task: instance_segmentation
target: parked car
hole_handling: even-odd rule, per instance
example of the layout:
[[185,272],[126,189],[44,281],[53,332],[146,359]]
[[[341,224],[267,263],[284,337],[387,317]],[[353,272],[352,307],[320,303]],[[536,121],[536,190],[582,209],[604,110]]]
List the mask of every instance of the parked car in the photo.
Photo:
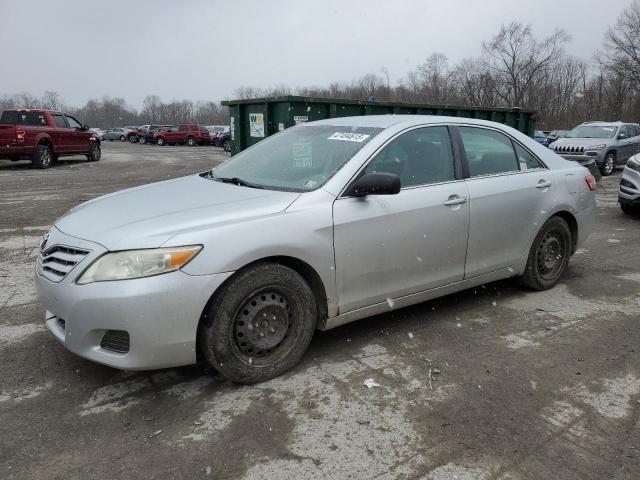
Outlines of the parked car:
[[46,309],[46,326],[66,348],[82,357],[121,369],[153,369],[196,363],[197,348],[208,362],[234,382],[253,383],[271,378],[294,366],[302,358],[316,328],[325,330],[359,319],[501,279],[516,277],[528,288],[542,290],[553,287],[564,272],[571,256],[588,236],[595,220],[595,180],[584,167],[563,159],[525,135],[505,125],[474,119],[410,115],[375,115],[337,118],[302,124],[271,136],[207,172],[126,190],[88,201],[60,218],[43,237],[35,274],[39,298]]
[[140,144],[155,143],[154,134],[160,131],[164,131],[170,128],[172,125],[150,125],[149,128],[142,132],[138,140]]
[[102,136],[105,132],[105,130],[98,128],[90,128],[89,131],[90,131],[97,137],[101,140],[102,140]]
[[627,214],[640,213],[640,153],[629,158],[623,171],[620,183],[618,198],[622,211]]
[[204,126],[195,124],[181,124],[169,128],[165,131],[159,131],[154,134],[155,143],[161,146],[167,144],[175,145],[180,144],[185,144],[191,146],[208,144],[210,141],[209,132]]
[[566,137],[559,139],[553,143],[553,150],[567,160],[577,161],[585,166],[596,165],[602,175],[606,176],[613,173],[616,165],[623,164],[632,156],[640,151],[640,125],[631,123],[613,122],[586,122],[569,131]]
[[549,141],[544,133],[540,131],[536,130],[535,132],[534,130],[534,140],[541,144],[545,146],[549,146]]
[[130,130],[127,134],[127,140],[131,143],[135,143],[139,142],[139,140],[147,131],[150,125],[141,125],[143,126],[136,127]]
[[115,140],[119,140],[123,142],[127,140],[127,137],[130,131],[127,128],[113,128],[107,129],[103,135],[103,140],[113,141]]
[[560,138],[565,138],[569,131],[567,130],[551,130],[547,136],[549,143],[550,144],[554,142]]
[[219,134],[216,138],[216,146],[218,146],[223,147],[225,151],[229,152],[231,149],[231,135],[230,130],[226,130]]
[[55,111],[35,109],[10,109],[2,112],[0,116],[0,158],[7,158],[13,161],[24,159],[30,159],[34,167],[44,169],[50,167],[59,157],[73,155],[85,155],[89,161],[98,161],[101,157],[100,139],[97,135],[90,131],[88,126],[84,125],[71,115]]
[[209,131],[211,144],[216,146],[216,140],[219,134],[223,133],[225,130],[230,128],[228,126],[220,125],[211,125],[205,127]]

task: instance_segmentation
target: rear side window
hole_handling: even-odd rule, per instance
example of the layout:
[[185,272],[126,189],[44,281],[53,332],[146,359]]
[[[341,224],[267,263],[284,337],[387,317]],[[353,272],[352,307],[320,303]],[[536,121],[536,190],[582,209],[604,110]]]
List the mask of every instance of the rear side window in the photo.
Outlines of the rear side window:
[[63,116],[61,115],[53,115],[54,122],[57,128],[68,128],[65,120]]
[[520,168],[520,170],[524,171],[534,169],[545,168],[541,162],[528,151],[518,144],[514,142],[514,145]]
[[48,126],[44,113],[40,112],[31,112],[5,111],[0,118],[0,124],[15,124],[29,126]]
[[496,131],[487,129],[470,127],[461,127],[459,128],[469,167],[470,177],[496,174],[519,171],[518,161],[511,140],[505,135]]
[[402,187],[408,187],[450,181],[455,179],[452,150],[447,127],[427,127],[412,130],[396,138],[381,150],[366,168],[364,173],[379,172],[397,174],[400,178]]
[[188,131],[188,126],[186,125],[179,125],[178,127],[178,131],[181,132]]

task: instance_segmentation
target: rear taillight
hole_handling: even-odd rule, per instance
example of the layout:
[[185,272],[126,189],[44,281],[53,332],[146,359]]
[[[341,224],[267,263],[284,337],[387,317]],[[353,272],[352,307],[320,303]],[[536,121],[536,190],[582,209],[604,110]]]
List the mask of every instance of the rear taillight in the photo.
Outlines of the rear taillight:
[[597,185],[595,177],[591,175],[588,175],[584,177],[590,191],[596,191],[596,187]]
[[20,143],[24,143],[25,139],[25,136],[26,132],[22,130],[17,130],[16,132],[17,142]]

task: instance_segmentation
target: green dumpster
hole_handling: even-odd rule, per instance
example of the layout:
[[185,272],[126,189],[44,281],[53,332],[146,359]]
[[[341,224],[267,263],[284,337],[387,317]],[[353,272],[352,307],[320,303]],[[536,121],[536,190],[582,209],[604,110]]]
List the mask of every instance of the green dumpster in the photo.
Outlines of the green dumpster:
[[393,114],[415,114],[460,117],[490,120],[508,125],[532,137],[535,127],[535,111],[516,108],[492,108],[459,106],[347,100],[297,96],[280,96],[267,98],[223,101],[222,105],[229,106],[231,134],[231,154],[233,155],[253,145],[268,136],[300,123],[338,117],[368,115]]

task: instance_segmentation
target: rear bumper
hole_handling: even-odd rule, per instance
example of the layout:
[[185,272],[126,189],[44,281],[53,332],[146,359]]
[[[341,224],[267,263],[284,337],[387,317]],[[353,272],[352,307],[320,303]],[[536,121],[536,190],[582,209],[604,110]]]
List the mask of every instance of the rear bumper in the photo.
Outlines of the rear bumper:
[[0,157],[30,156],[34,153],[36,147],[30,146],[15,146],[0,146]]

